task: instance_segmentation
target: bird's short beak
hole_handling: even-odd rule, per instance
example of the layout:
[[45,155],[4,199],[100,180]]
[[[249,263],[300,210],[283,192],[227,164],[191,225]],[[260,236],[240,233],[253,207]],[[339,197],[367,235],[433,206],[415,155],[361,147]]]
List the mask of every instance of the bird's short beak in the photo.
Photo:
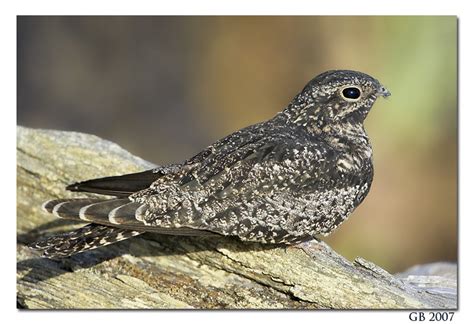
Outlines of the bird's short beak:
[[390,91],[386,88],[384,86],[380,86],[380,87],[377,92],[376,94],[377,96],[381,96],[385,98],[386,98],[391,95]]

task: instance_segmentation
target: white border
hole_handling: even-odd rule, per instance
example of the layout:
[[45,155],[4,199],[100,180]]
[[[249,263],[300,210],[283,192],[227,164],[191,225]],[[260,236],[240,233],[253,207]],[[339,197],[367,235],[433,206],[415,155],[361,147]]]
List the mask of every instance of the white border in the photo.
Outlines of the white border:
[[27,15],[88,15],[92,14],[97,15],[458,15],[464,12],[468,5],[463,6],[461,1],[441,1],[437,0],[421,3],[409,0],[387,1],[362,0],[354,1],[330,1],[296,0],[292,1],[278,0],[263,0],[259,1],[247,0],[218,1],[214,0],[186,1],[181,0],[173,1],[157,1],[137,0],[132,2],[123,0],[107,1],[84,0],[67,3],[58,0],[40,1],[24,1],[17,1],[13,8],[14,14]]

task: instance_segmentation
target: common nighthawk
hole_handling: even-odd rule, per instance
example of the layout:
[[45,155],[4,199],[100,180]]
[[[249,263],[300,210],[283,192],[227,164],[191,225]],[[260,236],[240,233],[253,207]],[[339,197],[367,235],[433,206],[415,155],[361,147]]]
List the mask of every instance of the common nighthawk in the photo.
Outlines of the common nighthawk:
[[185,162],[163,166],[139,173],[90,180],[70,185],[67,190],[102,194],[117,197],[112,199],[103,198],[61,199],[46,202],[43,206],[45,210],[59,217],[91,223],[80,229],[48,238],[30,245],[33,249],[40,250],[47,257],[64,257],[126,239],[147,232],[190,236],[213,235],[235,236],[244,241],[291,244],[310,239],[316,235],[327,235],[346,219],[368,194],[373,177],[372,150],[363,123],[378,96],[387,97],[391,93],[371,76],[358,72],[346,70],[336,70],[323,73],[312,79],[284,110],[271,119],[242,129],[218,141]]

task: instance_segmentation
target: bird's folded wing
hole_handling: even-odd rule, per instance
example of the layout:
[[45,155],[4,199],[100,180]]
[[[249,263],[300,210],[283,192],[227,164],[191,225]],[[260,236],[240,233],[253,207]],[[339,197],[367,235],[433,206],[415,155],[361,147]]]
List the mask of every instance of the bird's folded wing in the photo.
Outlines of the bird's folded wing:
[[275,136],[242,145],[237,149],[224,155],[219,151],[206,157],[191,171],[179,178],[173,179],[169,182],[156,182],[152,187],[136,193],[130,196],[131,200],[142,203],[146,206],[140,209],[137,218],[147,224],[172,224],[177,223],[200,227],[202,220],[207,216],[202,214],[204,209],[208,209],[210,213],[217,213],[221,210],[230,208],[240,201],[252,200],[257,196],[265,196],[266,192],[279,185],[281,189],[292,187],[298,190],[298,183],[307,181],[308,177],[315,177],[314,182],[320,181],[324,175],[315,175],[318,169],[324,171],[329,170],[333,164],[333,157],[318,151],[323,146],[297,143],[287,138],[283,140]]
[[82,192],[88,192],[119,197],[125,197],[140,190],[147,188],[163,174],[157,171],[157,169],[153,169],[137,173],[93,179],[69,185],[66,189],[71,191]]

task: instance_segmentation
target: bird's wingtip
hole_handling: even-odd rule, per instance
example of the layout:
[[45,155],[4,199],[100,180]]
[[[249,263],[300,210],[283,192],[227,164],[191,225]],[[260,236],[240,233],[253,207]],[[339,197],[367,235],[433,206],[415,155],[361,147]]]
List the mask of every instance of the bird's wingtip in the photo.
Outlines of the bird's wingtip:
[[79,189],[79,187],[80,183],[75,183],[71,184],[67,186],[66,187],[65,189],[69,191],[78,191]]

